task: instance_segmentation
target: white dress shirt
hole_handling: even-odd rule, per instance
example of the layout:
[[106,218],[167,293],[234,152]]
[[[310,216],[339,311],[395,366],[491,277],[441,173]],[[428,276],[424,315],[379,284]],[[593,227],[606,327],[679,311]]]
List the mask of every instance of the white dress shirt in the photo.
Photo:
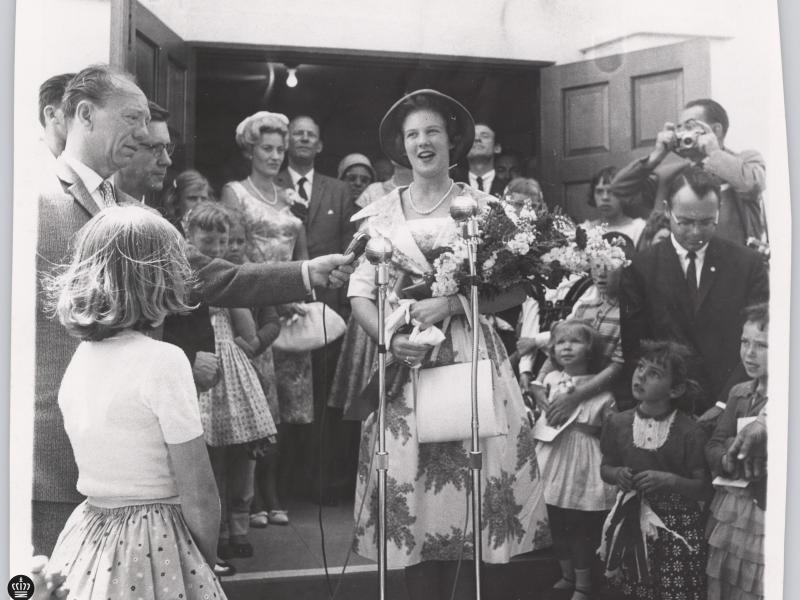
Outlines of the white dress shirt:
[[303,176],[306,180],[304,184],[304,189],[309,200],[310,200],[312,193],[314,171],[313,167],[305,176],[298,173],[290,167],[286,167],[292,181],[293,186],[298,193],[298,195],[300,190],[298,182]]
[[[689,264],[689,260],[688,255],[689,251],[679,244],[673,233],[670,238],[680,261],[684,276],[686,275]],[[708,243],[707,243],[695,252],[695,266],[697,278],[697,288],[699,289],[706,251],[708,247]]]
[[99,188],[104,181],[109,181],[113,187],[113,176],[105,180],[93,170],[76,158],[70,155],[65,151],[63,155],[65,161],[75,172],[82,181],[87,190],[100,209],[106,208],[114,204],[109,204],[104,201],[103,196]]
[[[495,170],[493,169],[480,176],[482,179],[482,188],[485,193],[489,193],[495,176]],[[469,171],[469,181],[470,187],[473,187],[475,189],[479,189],[477,181],[478,175],[477,175]]]

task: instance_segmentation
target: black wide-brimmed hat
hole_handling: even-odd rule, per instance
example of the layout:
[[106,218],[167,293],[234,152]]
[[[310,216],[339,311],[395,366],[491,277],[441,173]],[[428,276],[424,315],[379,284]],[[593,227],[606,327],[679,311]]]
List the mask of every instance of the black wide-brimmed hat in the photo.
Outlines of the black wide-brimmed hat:
[[452,167],[467,155],[474,141],[475,127],[473,117],[463,105],[451,97],[432,89],[420,89],[407,94],[395,103],[387,112],[380,123],[379,130],[380,143],[383,151],[389,159],[410,169],[410,164],[404,148],[402,132],[403,121],[408,112],[401,110],[401,106],[407,101],[418,96],[430,96],[449,113],[449,118],[454,122],[456,135],[450,135],[450,141],[453,146],[450,152],[450,162]]

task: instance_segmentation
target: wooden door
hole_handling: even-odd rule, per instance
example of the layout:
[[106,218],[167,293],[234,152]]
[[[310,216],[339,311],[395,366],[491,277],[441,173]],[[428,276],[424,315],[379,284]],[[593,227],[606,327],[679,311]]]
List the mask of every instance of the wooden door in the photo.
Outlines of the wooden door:
[[552,204],[559,204],[578,222],[595,217],[595,210],[588,205],[589,184],[594,174],[602,168],[611,165],[621,168],[636,158],[646,155],[654,144],[656,135],[666,121],[675,121],[686,101],[709,96],[710,90],[709,42],[703,38],[692,41],[574,63],[548,67],[541,71],[541,178],[545,198]]
[[193,164],[194,154],[194,65],[193,54],[182,39],[151,12],[135,0],[112,0],[112,24],[111,63],[136,75],[137,82],[148,98],[169,111],[170,115],[168,122],[171,137],[176,146],[171,172],[167,176],[167,185],[177,173]]

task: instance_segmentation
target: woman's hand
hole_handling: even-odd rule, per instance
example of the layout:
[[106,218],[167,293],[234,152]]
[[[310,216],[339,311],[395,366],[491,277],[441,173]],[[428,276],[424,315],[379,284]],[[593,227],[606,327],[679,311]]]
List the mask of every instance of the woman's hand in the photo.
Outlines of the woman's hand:
[[306,308],[305,304],[297,302],[299,303],[292,303],[288,306],[289,314],[292,315],[305,316],[307,312],[307,308]]
[[527,337],[523,337],[518,340],[516,345],[517,351],[520,356],[527,354],[532,351],[538,348],[538,344],[535,338]]
[[629,467],[618,467],[615,477],[616,485],[622,490],[626,492],[631,490],[633,487],[634,477],[632,469]]
[[442,321],[447,317],[451,315],[450,306],[450,301],[448,297],[435,297],[421,300],[416,302],[411,305],[409,313],[412,320],[418,322],[421,330],[423,330]]
[[664,492],[673,491],[675,484],[675,475],[667,472],[652,470],[646,470],[640,472],[633,476],[633,487],[638,491],[644,493]]
[[557,393],[554,397],[546,411],[546,416],[548,424],[553,427],[557,427],[565,423],[580,405],[580,401],[574,391],[568,392]]
[[253,345],[251,340],[250,343],[241,336],[236,336],[234,339],[234,343],[239,346],[248,358],[252,359],[256,355],[258,348],[258,344]]
[[738,467],[736,460],[731,456],[724,454],[721,460],[721,466],[723,474],[727,477],[733,478],[737,475]]
[[409,334],[397,334],[392,337],[390,350],[397,359],[409,366],[414,366],[422,363],[426,355],[432,346],[425,344],[417,344],[408,341]]

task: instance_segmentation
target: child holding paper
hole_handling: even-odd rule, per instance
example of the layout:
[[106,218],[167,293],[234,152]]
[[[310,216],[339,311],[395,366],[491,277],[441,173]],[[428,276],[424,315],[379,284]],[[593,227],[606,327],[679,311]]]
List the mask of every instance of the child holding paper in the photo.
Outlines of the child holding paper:
[[[765,479],[751,482],[744,487],[718,486],[710,508],[710,518],[706,529],[709,545],[709,558],[707,568],[709,600],[747,600],[763,598],[764,542],[765,511],[764,506]],[[707,460],[713,474],[733,479],[746,477],[738,461],[728,451],[739,429],[758,416],[767,404],[768,360],[768,337],[769,317],[767,303],[746,308],[746,321],[743,327],[740,350],[741,360],[751,380],[738,384],[731,389],[726,407],[705,450]]]
[[[595,550],[599,544],[602,525],[607,512],[614,504],[615,488],[603,482],[600,472],[602,457],[599,438],[603,424],[615,407],[613,396],[607,392],[602,392],[580,404],[576,410],[574,420],[571,416],[563,429],[543,428],[539,422],[534,432],[550,429],[549,435],[536,436],[553,441],[537,445],[537,456],[544,485],[544,491],[554,548],[561,568],[562,576],[553,588],[558,590],[573,591],[572,600],[586,600],[592,593],[591,568]],[[550,358],[560,370],[550,371],[543,381],[549,390],[549,402],[561,392],[568,392],[598,372],[605,359],[599,337],[591,326],[582,321],[573,320],[557,323],[552,331],[549,349]]]

